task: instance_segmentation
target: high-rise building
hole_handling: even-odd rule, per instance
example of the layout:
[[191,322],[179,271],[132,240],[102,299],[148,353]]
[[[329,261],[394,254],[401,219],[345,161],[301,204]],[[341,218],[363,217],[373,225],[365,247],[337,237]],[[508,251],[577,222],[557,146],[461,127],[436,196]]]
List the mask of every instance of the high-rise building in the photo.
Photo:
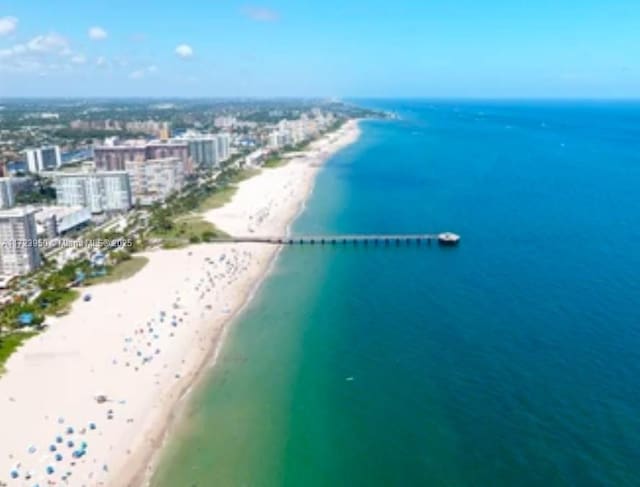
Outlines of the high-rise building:
[[214,136],[201,136],[188,139],[189,154],[194,163],[194,164],[205,167],[216,167],[219,165],[220,159],[218,155],[218,139]]
[[5,177],[0,177],[0,209],[6,209],[11,208],[15,204],[14,195],[11,178]]
[[149,205],[158,201],[163,201],[172,193],[180,190],[184,186],[185,178],[185,171],[183,161],[179,158],[178,157],[167,158],[142,161],[127,161],[126,166],[126,170],[129,175],[134,201],[142,205]]
[[0,275],[11,276],[28,274],[38,268],[41,264],[41,259],[39,249],[37,245],[37,232],[33,209],[15,208],[13,209],[0,211]]
[[34,173],[39,173],[43,171],[55,171],[61,164],[61,156],[59,146],[49,146],[35,149],[28,149],[24,151],[29,172]]
[[128,161],[142,161],[156,159],[161,159],[171,157],[176,157],[182,160],[187,173],[192,173],[192,166],[189,157],[189,150],[186,141],[163,140],[163,141],[142,142],[133,144],[113,145],[107,145],[99,146],[94,148],[94,160],[96,169],[100,171],[120,171],[125,169],[125,163]]
[[189,154],[191,161],[195,164],[206,167],[216,167],[226,160],[230,157],[230,147],[231,137],[228,133],[212,134],[201,134],[196,132],[188,131],[178,139],[173,139],[188,143]]
[[100,172],[57,173],[54,178],[58,206],[82,206],[88,208],[91,213],[120,212],[129,210],[132,205],[132,195],[129,175],[124,171],[104,171]]
[[279,133],[275,131],[270,133],[269,133],[267,137],[267,144],[269,149],[277,150],[280,146],[279,141]]
[[146,160],[146,145],[106,145],[100,146],[94,148],[94,160],[96,169],[100,171],[123,171],[125,166],[125,161],[132,160]]
[[185,141],[171,140],[165,141],[153,141],[148,143],[146,147],[146,160],[150,160],[172,158],[176,158],[180,159],[187,174],[191,174],[193,167],[189,155],[188,145]]
[[223,162],[230,158],[230,142],[231,138],[228,133],[222,133],[217,135],[218,145],[218,150],[219,162]]

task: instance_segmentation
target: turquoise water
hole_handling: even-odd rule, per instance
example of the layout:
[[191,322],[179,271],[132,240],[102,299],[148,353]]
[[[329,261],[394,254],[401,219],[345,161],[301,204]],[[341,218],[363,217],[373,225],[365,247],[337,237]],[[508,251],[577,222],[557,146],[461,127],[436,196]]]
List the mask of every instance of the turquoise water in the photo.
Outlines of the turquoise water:
[[452,230],[464,237],[459,248],[417,247],[290,247],[283,252],[272,276],[234,327],[217,366],[193,398],[184,425],[174,437],[153,483],[158,487],[173,486],[635,486],[640,485],[640,209],[640,105],[617,103],[523,103],[392,101],[364,104],[399,111],[402,121],[365,121],[361,139],[328,162],[304,213],[294,225],[295,233],[344,232],[426,232]]

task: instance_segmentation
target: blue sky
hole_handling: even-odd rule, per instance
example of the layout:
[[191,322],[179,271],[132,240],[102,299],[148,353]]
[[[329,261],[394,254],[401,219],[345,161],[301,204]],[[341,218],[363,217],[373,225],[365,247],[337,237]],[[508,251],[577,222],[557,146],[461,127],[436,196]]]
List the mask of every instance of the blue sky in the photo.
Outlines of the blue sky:
[[377,0],[275,0],[256,3],[227,0],[0,0],[0,96],[235,96],[496,97],[640,97],[640,0],[398,0],[394,2]]

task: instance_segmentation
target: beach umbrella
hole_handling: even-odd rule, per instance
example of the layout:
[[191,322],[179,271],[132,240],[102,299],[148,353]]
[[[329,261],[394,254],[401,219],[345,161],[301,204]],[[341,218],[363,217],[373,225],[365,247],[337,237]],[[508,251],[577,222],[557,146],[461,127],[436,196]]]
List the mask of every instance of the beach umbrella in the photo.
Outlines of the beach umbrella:
[[52,465],[48,465],[46,468],[46,473],[50,475],[54,473],[55,471],[54,467]]
[[95,430],[96,428],[96,424],[94,422],[90,422],[89,425],[89,429],[91,430]]
[[62,461],[63,457],[60,453],[57,453],[54,458],[55,458],[56,461]]
[[56,438],[56,442],[58,443],[62,443],[63,442],[63,438],[61,436],[57,436]]
[[56,445],[52,444],[49,447],[49,451],[54,452],[58,449],[57,448]]
[[17,469],[13,469],[10,471],[10,475],[12,479],[17,479],[19,476],[19,471]]
[[73,427],[69,426],[66,430],[66,434],[73,434],[74,432],[74,431]]
[[36,452],[36,447],[32,445],[30,445],[28,449],[28,453],[32,454]]
[[19,324],[23,326],[28,326],[32,324],[34,318],[33,313],[27,312],[22,312],[18,317]]
[[74,446],[74,442],[71,440],[70,439],[67,443],[67,447],[72,448]]

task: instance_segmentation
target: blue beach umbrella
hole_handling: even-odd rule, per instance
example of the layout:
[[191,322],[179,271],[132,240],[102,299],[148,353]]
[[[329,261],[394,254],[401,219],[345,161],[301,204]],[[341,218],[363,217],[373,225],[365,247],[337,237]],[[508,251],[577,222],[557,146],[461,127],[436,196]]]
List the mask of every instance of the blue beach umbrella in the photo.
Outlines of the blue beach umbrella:
[[18,317],[18,321],[21,326],[30,326],[33,322],[33,313],[27,312],[23,312],[25,313],[21,313]]

